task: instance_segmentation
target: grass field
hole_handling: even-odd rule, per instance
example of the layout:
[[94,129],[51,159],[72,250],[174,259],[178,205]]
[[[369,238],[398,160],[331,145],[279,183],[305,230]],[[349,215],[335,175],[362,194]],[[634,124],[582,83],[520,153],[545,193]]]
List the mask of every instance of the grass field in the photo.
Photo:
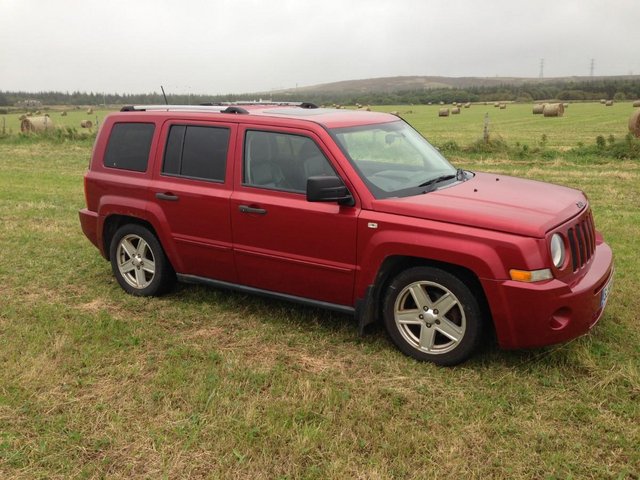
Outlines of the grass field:
[[[83,107],[78,109],[72,108],[56,107],[41,111],[42,115],[49,114],[54,127],[66,127],[73,128],[87,132],[93,132],[97,130],[96,126],[100,125],[106,115],[115,109],[99,109],[93,108],[93,114],[87,114],[87,107]],[[13,113],[4,115],[0,115],[0,133],[4,125],[6,134],[16,134],[20,132],[20,117],[24,112],[20,113]],[[81,120],[90,120],[93,125],[93,129],[81,129]],[[62,111],[67,112],[66,116],[61,115]]]
[[[634,110],[631,102],[618,102],[608,108],[598,103],[580,103],[570,104],[562,118],[546,118],[541,115],[532,115],[532,104],[508,104],[504,111],[492,105],[474,104],[469,109],[461,108],[461,115],[451,115],[447,117],[437,117],[439,105],[391,106],[372,107],[375,111],[396,111],[406,120],[425,135],[431,142],[438,145],[450,141],[456,142],[461,146],[466,146],[482,138],[485,114],[489,113],[489,126],[491,138],[500,139],[513,146],[517,143],[534,147],[543,144],[554,149],[566,149],[575,147],[580,143],[592,145],[598,135],[622,139],[628,132],[628,121]],[[99,124],[108,113],[117,109],[94,109],[93,115],[87,115],[84,106],[81,110],[67,109],[68,115],[64,117],[60,116],[60,108],[48,112],[55,125],[80,129],[80,121],[86,119],[91,120],[95,125]],[[20,132],[19,114],[0,115],[0,129],[4,118],[7,131],[14,133]]]
[[[544,160],[481,156],[452,158],[456,166],[535,178],[584,189],[591,199],[597,225],[615,251],[617,270],[615,286],[604,318],[589,335],[562,346],[532,351],[504,352],[489,344],[472,361],[451,370],[418,363],[397,352],[381,329],[361,338],[351,317],[213,289],[184,285],[165,297],[144,299],[126,295],[115,282],[109,266],[80,232],[76,211],[84,205],[82,179],[91,151],[91,140],[69,142],[8,138],[0,143],[0,478],[127,478],[384,479],[388,478],[637,479],[640,473],[640,335],[638,326],[640,261],[637,254],[640,235],[640,162],[562,155]],[[422,131],[441,125],[467,122],[459,141],[464,144],[482,127],[483,110],[474,107],[460,117],[440,120],[429,115],[415,120]],[[506,111],[489,110],[493,123],[509,141],[540,136],[517,123],[513,135],[496,118],[518,111],[510,105]],[[521,121],[567,126],[579,110],[576,104],[563,119],[528,118]],[[571,142],[580,141],[581,127],[573,124]],[[587,135],[618,133],[612,125]],[[602,111],[608,116],[623,106]]]
[[612,135],[618,139],[623,138],[628,132],[628,121],[634,110],[631,102],[621,102],[609,107],[596,103],[580,103],[570,104],[563,117],[546,117],[532,114],[532,104],[508,104],[504,111],[491,105],[472,105],[469,109],[461,108],[461,114],[447,117],[438,117],[439,105],[425,106],[395,106],[375,107],[376,110],[396,111],[406,120],[425,135],[432,143],[439,144],[452,140],[464,146],[483,138],[484,119],[485,114],[489,114],[489,128],[491,137],[501,139],[513,146],[516,142],[534,147],[541,144],[545,135],[545,142],[550,148],[565,149],[575,147],[580,141],[586,145],[594,144],[598,135],[608,136]]

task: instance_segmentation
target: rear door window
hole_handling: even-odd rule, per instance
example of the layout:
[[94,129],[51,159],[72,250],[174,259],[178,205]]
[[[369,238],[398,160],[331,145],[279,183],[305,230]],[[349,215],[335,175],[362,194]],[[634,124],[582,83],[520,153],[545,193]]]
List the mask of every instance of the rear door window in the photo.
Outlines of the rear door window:
[[166,175],[180,176],[211,181],[224,182],[226,169],[226,163],[230,132],[228,128],[191,125],[172,125],[168,134],[162,172]]

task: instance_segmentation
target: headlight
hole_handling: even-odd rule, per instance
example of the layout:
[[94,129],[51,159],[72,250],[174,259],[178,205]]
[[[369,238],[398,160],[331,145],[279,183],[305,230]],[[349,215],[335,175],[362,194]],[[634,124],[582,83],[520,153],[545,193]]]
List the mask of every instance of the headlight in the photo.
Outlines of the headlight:
[[555,232],[551,239],[550,246],[550,250],[551,256],[553,263],[557,268],[561,268],[564,264],[565,260],[565,247],[564,242],[561,235]]

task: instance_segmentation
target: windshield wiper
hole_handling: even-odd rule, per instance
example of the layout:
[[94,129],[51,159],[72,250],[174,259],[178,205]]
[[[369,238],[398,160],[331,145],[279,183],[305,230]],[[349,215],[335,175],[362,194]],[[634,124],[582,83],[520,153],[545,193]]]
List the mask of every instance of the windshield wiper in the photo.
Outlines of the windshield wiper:
[[417,186],[419,188],[437,184],[444,181],[453,179],[460,180],[465,180],[465,172],[461,169],[457,169],[456,174],[448,174],[439,176],[435,178],[429,180]]

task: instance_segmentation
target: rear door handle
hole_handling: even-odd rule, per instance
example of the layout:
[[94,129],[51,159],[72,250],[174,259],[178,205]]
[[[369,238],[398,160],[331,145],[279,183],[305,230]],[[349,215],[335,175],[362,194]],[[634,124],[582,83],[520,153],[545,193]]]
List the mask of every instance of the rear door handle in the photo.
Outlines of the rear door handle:
[[176,201],[180,198],[179,197],[170,193],[162,193],[158,192],[160,193],[156,193],[156,198],[162,200],[172,201]]
[[267,210],[265,209],[243,205],[239,205],[239,209],[241,213],[251,213],[256,214],[263,215],[267,214]]

